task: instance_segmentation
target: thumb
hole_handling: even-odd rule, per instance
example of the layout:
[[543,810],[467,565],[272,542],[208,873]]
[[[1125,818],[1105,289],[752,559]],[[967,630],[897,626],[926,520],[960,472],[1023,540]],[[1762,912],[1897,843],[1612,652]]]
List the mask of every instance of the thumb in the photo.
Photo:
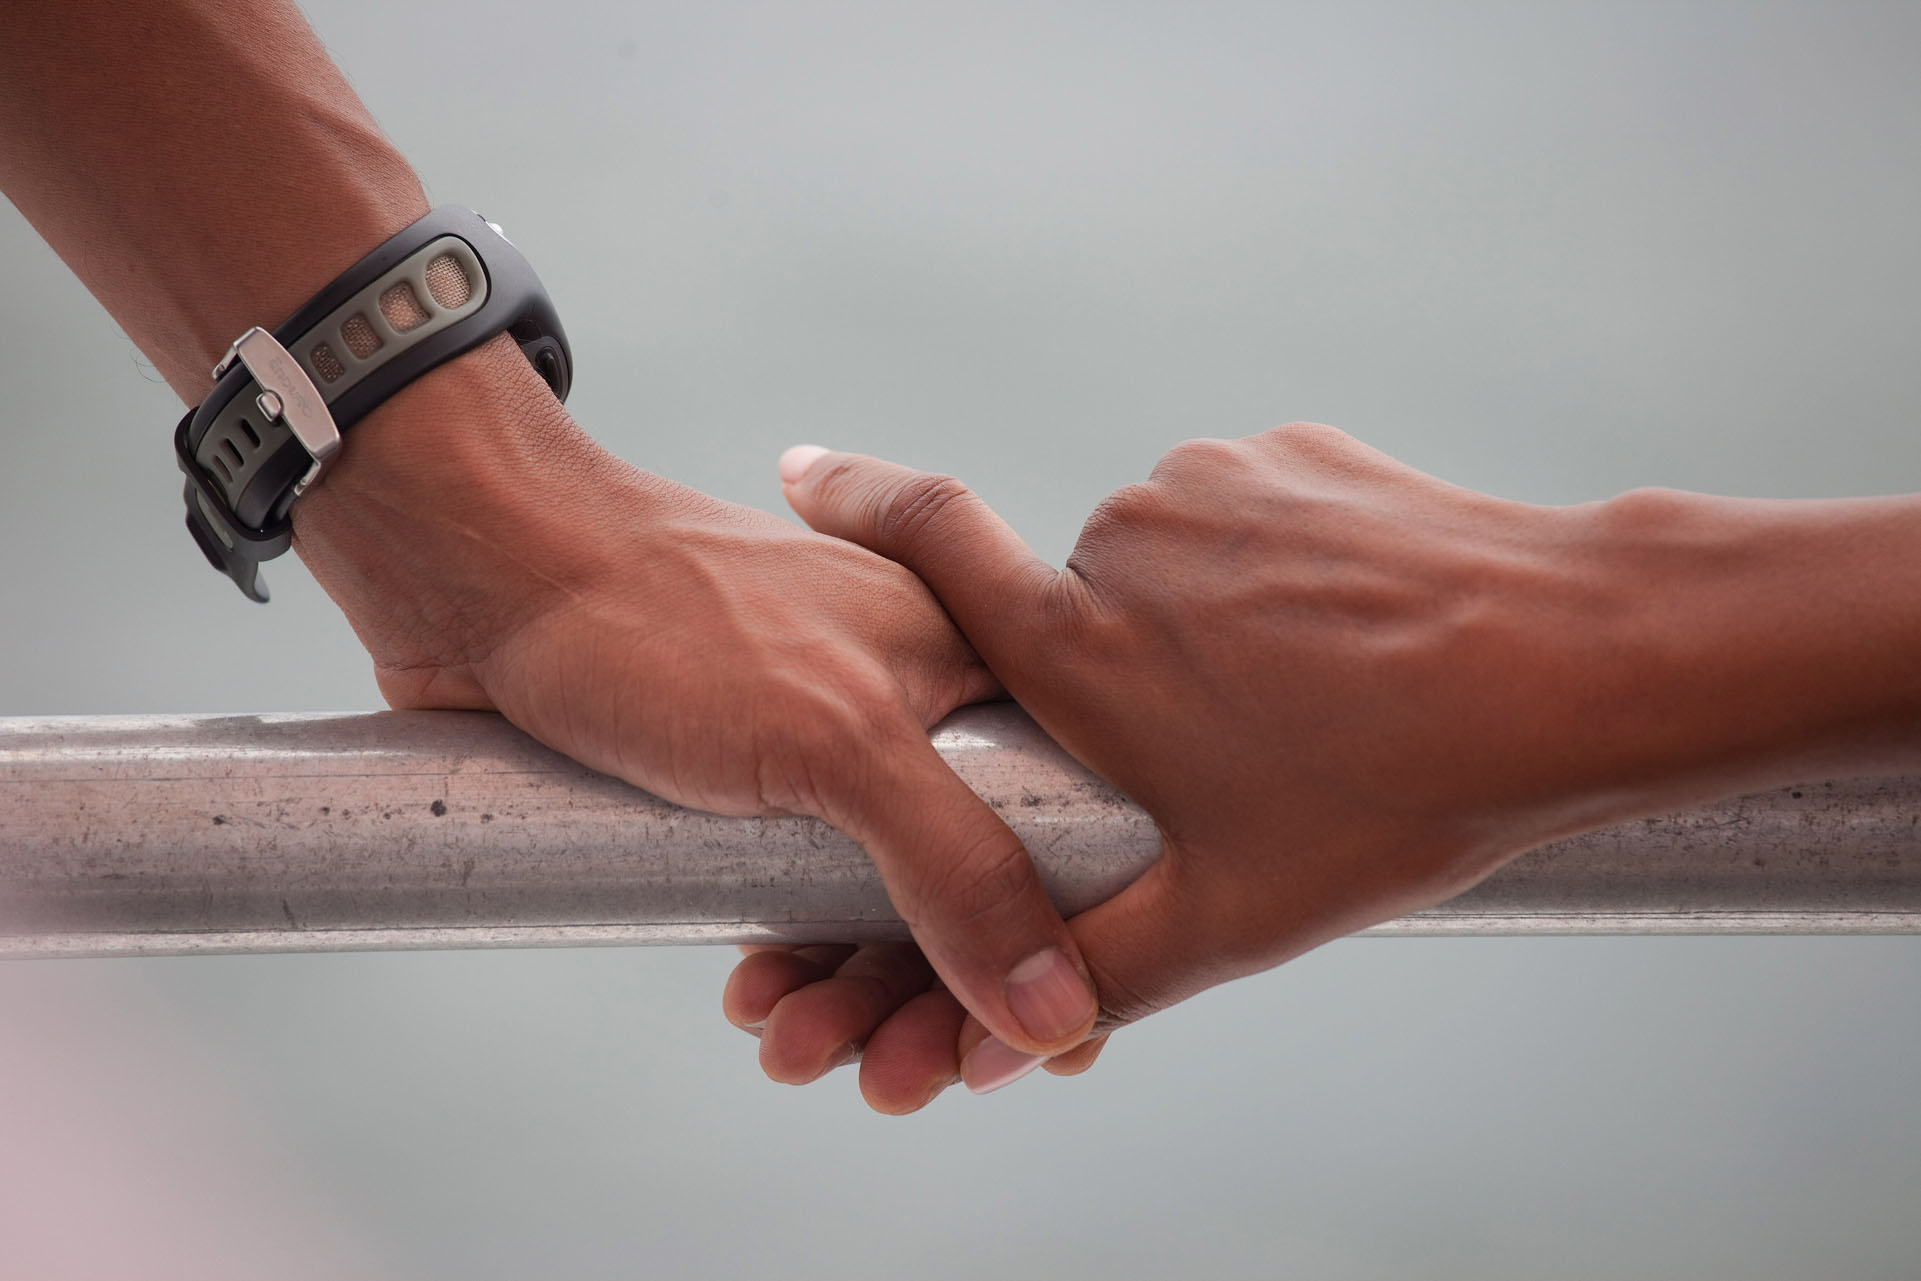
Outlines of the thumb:
[[985,502],[954,477],[922,472],[871,457],[803,445],[788,449],[779,462],[786,500],[813,530],[859,544],[908,568],[926,583],[990,668],[1000,674],[1003,662],[1017,669],[1019,657],[1032,653],[1047,615],[1045,592],[1058,576]]
[[932,966],[960,1002],[1015,1054],[1039,1058],[1071,1049],[1091,1031],[1097,1014],[1095,994],[1074,939],[1054,907],[1020,839],[950,767],[916,726],[898,735],[875,734],[861,766],[850,774],[860,785],[823,798],[823,817],[859,842],[876,865],[890,897]]
[[[1178,854],[1165,845],[1161,859],[1118,895],[1073,918],[1068,925],[1086,969],[1096,984],[1100,1007],[1090,1046],[1115,1029],[1263,966],[1243,964],[1230,940],[1223,939],[1223,913]],[[1020,1078],[1042,1062],[1022,1049],[1006,1044],[983,1019],[969,1018],[958,1036],[962,1080],[974,1093],[988,1093]],[[1081,1066],[1069,1057],[1069,1071]]]
[[[1069,1049],[1087,1036],[1096,1018],[1096,1000],[1078,949],[1015,833],[946,764],[923,735],[877,745],[861,790],[823,816],[860,842],[874,860],[891,898],[941,979],[1012,1057],[1031,1062]],[[801,445],[783,455],[779,469],[789,503],[816,531],[854,542],[903,565],[926,583],[992,670],[1021,669],[1045,636],[1048,586],[1057,575],[971,491],[950,477],[929,475],[873,458]]]

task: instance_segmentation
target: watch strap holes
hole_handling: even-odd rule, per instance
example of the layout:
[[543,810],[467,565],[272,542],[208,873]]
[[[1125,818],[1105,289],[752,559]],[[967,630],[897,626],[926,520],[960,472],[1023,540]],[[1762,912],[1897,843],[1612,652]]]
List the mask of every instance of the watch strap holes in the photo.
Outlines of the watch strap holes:
[[220,450],[235,467],[243,464],[243,457],[231,437],[221,441]]
[[342,324],[341,337],[350,352],[358,359],[366,359],[383,345],[381,339],[364,313],[355,313]]
[[226,460],[217,454],[211,460],[214,467],[220,474],[224,481],[231,483],[233,479],[233,474]]
[[257,449],[261,443],[259,435],[245,418],[238,420],[239,430],[245,435],[251,447]]
[[426,323],[429,317],[409,282],[402,280],[381,293],[379,297],[379,308],[383,316],[396,333],[406,333]]
[[450,254],[441,254],[432,259],[426,266],[424,274],[427,289],[436,304],[446,310],[456,309],[466,304],[473,294],[473,286],[460,262]]
[[331,383],[340,378],[345,372],[344,365],[329,344],[323,342],[315,346],[310,353],[310,359],[314,370],[324,382]]

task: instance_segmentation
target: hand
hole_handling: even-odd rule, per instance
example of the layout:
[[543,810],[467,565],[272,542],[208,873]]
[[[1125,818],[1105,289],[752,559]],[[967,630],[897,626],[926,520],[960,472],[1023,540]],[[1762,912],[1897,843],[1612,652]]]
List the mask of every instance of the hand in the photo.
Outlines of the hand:
[[[1742,789],[1817,759],[1835,740],[1810,728],[1866,720],[1878,686],[1861,674],[1843,702],[1809,682],[1811,628],[1769,625],[1766,603],[1821,573],[1839,505],[1768,504],[1649,492],[1573,509],[1494,500],[1422,475],[1326,427],[1295,425],[1239,441],[1193,440],[1170,451],[1146,483],[1120,489],[1094,512],[1063,572],[1055,572],[959,482],[863,457],[798,448],[782,461],[788,499],[809,524],[900,560],[927,582],[1009,692],[1071,753],[1147,808],[1164,836],[1162,859],[1123,894],[1070,922],[1102,997],[1101,1033],[1227,980],[1276,965],[1325,941],[1454,896],[1518,853],[1569,832]],[[998,1088],[1038,1062],[994,1041],[899,950],[854,955],[755,953],[737,967],[724,1003],[736,1023],[766,1022],[763,1059],[793,1045],[865,1042],[861,1087],[878,1110],[912,1111],[960,1075],[975,1089]],[[1882,674],[1899,670],[1902,633],[1884,624],[1871,637]],[[1099,1051],[1096,1039],[1058,1065],[1078,1071]]]
[[[1012,833],[938,760],[923,730],[950,707],[995,688],[925,589],[908,572],[873,555],[629,468],[592,445],[547,393],[508,339],[499,338],[414,382],[354,427],[338,467],[294,508],[296,545],[373,654],[382,688],[396,706],[492,707],[558,750],[680,802],[729,813],[788,811],[823,816],[864,844],[939,975],[998,1036],[1036,1053],[1077,1043],[1094,1021],[1094,998],[1075,947]],[[154,0],[137,8],[95,0],[0,6],[0,184],[189,404],[205,393],[205,372],[239,332],[276,321],[427,208],[423,189],[289,0]],[[255,174],[299,174],[301,190],[325,198],[288,201],[272,182],[232,182],[236,156]],[[820,1065],[770,1061],[776,1074],[807,1076]],[[194,68],[195,92],[179,92],[181,67]]]
[[[994,694],[998,688],[927,590],[908,570],[860,548],[627,467],[588,441],[505,337],[414,382],[352,430],[338,467],[295,508],[296,546],[373,655],[381,688],[394,706],[492,708],[559,752],[680,803],[723,814],[799,813],[821,817],[856,838],[875,860],[894,900],[941,978],[997,1034],[1042,1053],[1075,1045],[1094,1022],[1094,998],[1073,944],[1016,838],[934,753],[925,729],[958,704]],[[811,1077],[833,1065],[824,1059],[781,1066],[790,1076]],[[1037,984],[1028,965],[1035,954],[1048,959]]]

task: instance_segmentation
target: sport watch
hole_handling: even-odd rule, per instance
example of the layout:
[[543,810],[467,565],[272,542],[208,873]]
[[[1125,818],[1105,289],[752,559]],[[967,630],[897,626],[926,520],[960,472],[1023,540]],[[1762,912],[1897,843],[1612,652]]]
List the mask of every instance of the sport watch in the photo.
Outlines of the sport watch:
[[443,205],[397,234],[345,272],[272,332],[256,327],[239,337],[215,371],[213,394],[183,417],[174,434],[176,459],[185,476],[186,525],[208,560],[255,602],[269,599],[257,567],[291,546],[290,506],[325,470],[341,446],[341,433],[416,377],[504,331],[509,333],[558,398],[565,401],[573,377],[571,351],[552,304],[528,262],[497,228],[469,209]]

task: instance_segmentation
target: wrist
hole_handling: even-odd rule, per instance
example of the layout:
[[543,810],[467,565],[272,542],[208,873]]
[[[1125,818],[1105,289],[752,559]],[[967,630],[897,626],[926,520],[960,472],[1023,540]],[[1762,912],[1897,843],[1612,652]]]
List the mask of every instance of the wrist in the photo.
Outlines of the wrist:
[[337,464],[293,507],[294,548],[346,615],[382,671],[475,667],[510,631],[577,592],[587,569],[579,553],[591,526],[588,501],[632,471],[605,453],[577,426],[508,336],[501,335],[427,373],[372,410],[346,436]]

